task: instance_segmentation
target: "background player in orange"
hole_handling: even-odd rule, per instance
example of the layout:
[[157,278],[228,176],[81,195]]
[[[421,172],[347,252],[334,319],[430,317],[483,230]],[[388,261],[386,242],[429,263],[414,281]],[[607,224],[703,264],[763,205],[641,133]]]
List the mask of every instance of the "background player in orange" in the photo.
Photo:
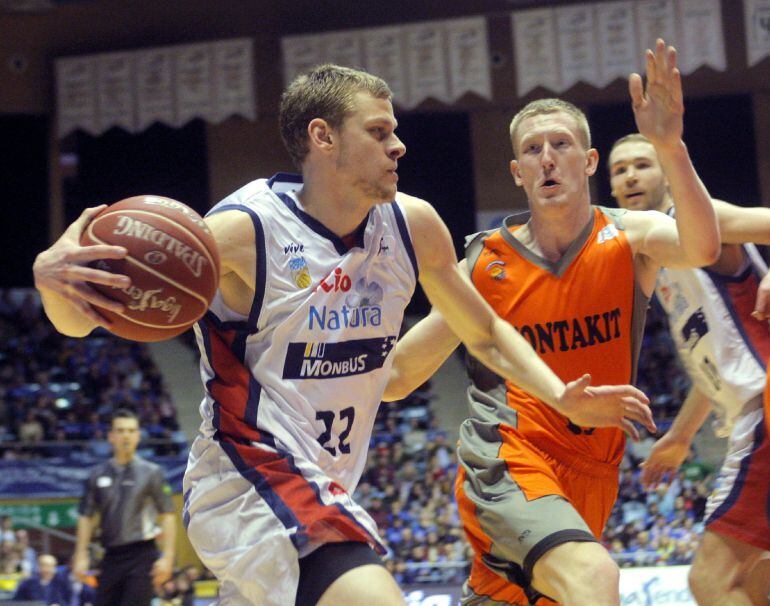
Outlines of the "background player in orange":
[[[448,230],[429,203],[397,192],[397,164],[406,149],[397,136],[389,89],[382,80],[361,71],[323,65],[293,81],[281,102],[284,141],[302,170],[302,178],[291,179],[293,190],[274,191],[277,180],[256,180],[226,199],[207,220],[217,242],[222,268],[218,294],[198,333],[204,371],[214,373],[202,406],[203,430],[191,449],[184,514],[189,536],[204,561],[220,578],[224,604],[292,604],[305,590],[313,596],[296,600],[302,604],[403,604],[401,593],[373,550],[380,544],[373,521],[351,497],[364,464],[374,417],[389,378],[389,350],[418,277],[429,298],[475,354],[490,367],[521,384],[576,423],[631,428],[630,418],[655,429],[643,394],[629,386],[589,388],[588,376],[566,385],[543,363],[519,334],[499,318],[459,271]],[[119,247],[79,247],[79,235],[95,210],[89,210],[49,249],[38,256],[33,272],[47,314],[60,332],[80,337],[104,322],[93,305],[116,305],[95,296],[85,280],[120,286],[126,280],[82,265],[103,255],[125,255]],[[376,319],[322,327],[317,315],[321,307],[359,306],[340,289],[318,282],[331,275],[348,275],[352,285],[378,283]],[[313,280],[293,281],[283,247],[292,241],[302,243],[304,266]],[[325,415],[353,393],[356,401],[339,423]],[[323,364],[331,376],[302,374]],[[345,358],[321,359],[346,347]]]
[[[745,208],[714,200],[723,244],[720,259],[705,269],[661,269],[656,288],[657,299],[668,316],[671,335],[693,385],[670,429],[654,446],[643,466],[641,480],[648,487],[654,487],[664,476],[676,472],[689,453],[693,439],[713,409],[720,420],[717,432],[729,440],[726,456],[706,508],[706,529],[689,574],[690,586],[699,604],[766,605],[770,578],[766,564],[756,565],[770,554],[770,513],[767,508],[770,491],[770,450],[762,412],[762,396],[766,383],[766,369],[770,355],[770,332],[766,323],[752,318],[760,283],[768,268],[751,241],[770,245],[770,208]],[[672,215],[674,207],[666,179],[652,144],[637,133],[619,139],[613,146],[609,159],[612,193],[621,208],[661,211]]]
[[[637,127],[655,146],[678,208],[676,221],[660,213],[626,212],[591,206],[588,178],[597,170],[598,154],[591,146],[586,116],[571,104],[557,100],[534,101],[513,117],[510,132],[514,155],[511,170],[515,183],[527,192],[530,214],[507,218],[502,228],[475,236],[465,251],[472,282],[494,309],[522,333],[559,377],[567,377],[585,368],[600,382],[633,381],[646,305],[660,265],[699,266],[713,262],[719,251],[719,236],[710,196],[696,174],[682,139],[683,109],[680,76],[676,66],[676,51],[659,40],[654,51],[647,51],[647,90],[638,74],[631,75],[629,86]],[[536,603],[544,594],[566,605],[620,605],[618,568],[598,540],[615,500],[625,437],[619,429],[598,429],[574,423],[510,381],[504,390],[476,374],[469,392],[470,418],[461,426],[456,490],[461,517],[475,554],[464,603]],[[435,310],[397,345],[392,386],[404,391],[425,379],[459,342]],[[635,438],[638,432],[628,424],[624,429]]]

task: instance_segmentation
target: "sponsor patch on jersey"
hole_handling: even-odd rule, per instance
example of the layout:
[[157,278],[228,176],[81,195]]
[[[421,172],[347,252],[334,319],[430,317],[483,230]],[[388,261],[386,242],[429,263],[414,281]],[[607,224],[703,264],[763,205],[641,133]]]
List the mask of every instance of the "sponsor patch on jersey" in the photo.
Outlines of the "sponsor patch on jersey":
[[310,305],[308,312],[308,328],[312,330],[334,331],[342,329],[381,325],[382,313],[381,304],[384,293],[382,286],[375,281],[367,282],[365,278],[360,278],[355,284],[351,293],[349,286],[345,292],[349,292],[345,297],[343,305],[335,307],[326,305]]
[[108,487],[112,485],[112,478],[108,476],[100,476],[99,478],[98,476],[96,483],[98,488],[104,488]]
[[307,263],[303,256],[299,255],[290,257],[288,264],[295,285],[302,289],[307,288],[312,284],[312,280]]
[[686,346],[691,352],[702,337],[708,333],[709,329],[704,312],[702,307],[696,310],[687,320],[681,330],[682,337]]
[[392,256],[395,248],[395,236],[385,235],[387,236],[381,236],[377,255]]
[[599,244],[601,244],[618,236],[618,229],[614,224],[610,224],[605,227],[598,233],[597,240]]
[[499,260],[495,260],[487,264],[485,269],[494,280],[503,280],[506,274],[504,268],[505,262]]
[[397,340],[396,335],[382,338],[359,339],[333,343],[323,342],[297,342],[289,343],[282,375],[283,379],[330,379],[368,373],[381,368]]

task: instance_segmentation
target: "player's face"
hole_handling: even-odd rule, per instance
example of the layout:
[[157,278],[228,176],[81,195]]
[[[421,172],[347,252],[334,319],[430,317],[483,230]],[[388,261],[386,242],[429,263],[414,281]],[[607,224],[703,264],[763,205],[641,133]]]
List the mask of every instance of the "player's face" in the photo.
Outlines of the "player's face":
[[588,178],[597,170],[598,154],[595,149],[585,150],[582,145],[576,120],[569,114],[562,112],[535,115],[525,119],[519,124],[516,143],[517,159],[511,162],[511,171],[517,185],[524,188],[531,206],[548,206],[572,204],[583,199],[588,202]]
[[396,172],[398,159],[405,154],[406,148],[395,133],[397,124],[390,101],[373,97],[369,93],[359,92],[356,97],[355,108],[352,114],[346,117],[339,130],[340,143],[336,163],[338,178],[354,188],[356,193],[377,203],[392,201],[396,195],[398,176]]
[[667,183],[652,144],[642,141],[630,141],[619,145],[610,153],[610,173],[611,191],[618,204],[622,208],[633,210],[663,210],[667,188]]
[[137,419],[127,418],[117,418],[113,420],[111,428],[108,434],[108,440],[112,446],[117,457],[132,457],[136,450],[140,440],[140,431]]

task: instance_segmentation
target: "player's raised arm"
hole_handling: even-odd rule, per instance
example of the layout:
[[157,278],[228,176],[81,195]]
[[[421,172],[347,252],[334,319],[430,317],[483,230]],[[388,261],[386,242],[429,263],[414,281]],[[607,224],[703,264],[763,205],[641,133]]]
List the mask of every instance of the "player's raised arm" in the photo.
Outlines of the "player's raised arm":
[[719,231],[715,213],[708,192],[695,171],[682,137],[684,108],[680,73],[676,65],[676,50],[659,39],[654,52],[649,50],[646,54],[646,90],[639,74],[632,74],[629,79],[629,90],[638,131],[654,145],[662,169],[667,177],[676,209],[676,233],[672,234],[665,221],[651,222],[638,250],[660,264],[670,267],[676,265],[702,266],[711,264],[718,258],[720,249]]
[[[429,299],[451,329],[465,344],[471,353],[489,368],[518,385],[579,425],[589,427],[613,426],[621,428],[635,438],[639,435],[630,420],[641,423],[654,432],[655,427],[645,394],[630,385],[590,387],[590,378],[587,374],[566,386],[540,358],[527,342],[513,327],[498,316],[472,285],[467,277],[458,267],[448,230],[432,207],[422,200],[404,196],[400,199],[406,208],[420,273],[420,281]],[[433,323],[437,338],[427,329],[420,332],[424,350],[428,356],[435,343],[445,343],[444,328],[438,323]]]
[[42,303],[47,316],[60,333],[76,337],[85,336],[98,326],[110,326],[109,322],[98,312],[98,306],[118,313],[124,310],[123,304],[104,296],[91,287],[88,282],[124,289],[130,285],[130,279],[126,276],[115,274],[86,266],[90,262],[102,259],[123,259],[127,253],[125,247],[106,245],[81,246],[80,237],[91,219],[104,209],[103,205],[86,209],[53,245],[38,255],[33,265],[34,283],[41,296]]

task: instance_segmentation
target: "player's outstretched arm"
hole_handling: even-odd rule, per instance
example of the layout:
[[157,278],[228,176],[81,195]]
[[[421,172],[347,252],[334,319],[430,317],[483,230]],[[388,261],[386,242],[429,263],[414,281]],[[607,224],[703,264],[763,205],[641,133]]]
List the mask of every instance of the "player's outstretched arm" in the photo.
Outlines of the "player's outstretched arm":
[[647,460],[641,464],[642,469],[641,480],[643,485],[647,488],[653,488],[667,476],[676,472],[688,455],[694,437],[709,415],[712,409],[711,403],[707,397],[694,386],[683,403],[669,431],[655,443]]
[[104,209],[104,205],[86,209],[52,246],[38,255],[33,266],[35,286],[39,292],[46,314],[58,331],[68,336],[81,337],[87,335],[98,325],[109,327],[109,323],[98,311],[98,306],[117,312],[123,311],[123,305],[101,294],[89,286],[88,282],[119,288],[130,286],[130,278],[86,266],[90,262],[102,259],[122,259],[127,253],[126,249],[118,246],[102,245],[80,246],[80,237],[91,219]]
[[726,244],[734,244],[753,243],[765,245],[770,245],[770,208],[764,207],[742,207],[720,200],[713,199],[712,202],[717,214],[722,242]]
[[[566,386],[540,358],[525,339],[509,324],[500,318],[475,289],[465,274],[458,267],[448,230],[433,208],[422,200],[404,196],[400,199],[406,208],[420,273],[420,281],[427,295],[448,326],[465,344],[471,353],[489,368],[518,385],[576,423],[587,427],[612,426],[621,428],[634,437],[638,435],[630,420],[640,422],[655,432],[647,398],[633,386],[610,386],[590,388],[590,377],[586,375]],[[430,334],[424,334],[423,348],[428,352],[433,345]]]
[[638,129],[654,146],[662,168],[668,179],[672,196],[676,207],[676,222],[678,237],[672,259],[670,252],[671,244],[665,242],[656,256],[657,238],[667,238],[665,233],[651,232],[647,248],[648,254],[657,262],[666,266],[672,266],[672,261],[678,260],[680,265],[699,266],[709,265],[718,259],[720,248],[719,231],[714,209],[708,192],[695,171],[682,137],[684,107],[680,72],[677,67],[677,54],[675,49],[658,38],[654,51],[646,50],[646,89],[639,74],[631,74],[629,81],[629,90],[636,122]]

